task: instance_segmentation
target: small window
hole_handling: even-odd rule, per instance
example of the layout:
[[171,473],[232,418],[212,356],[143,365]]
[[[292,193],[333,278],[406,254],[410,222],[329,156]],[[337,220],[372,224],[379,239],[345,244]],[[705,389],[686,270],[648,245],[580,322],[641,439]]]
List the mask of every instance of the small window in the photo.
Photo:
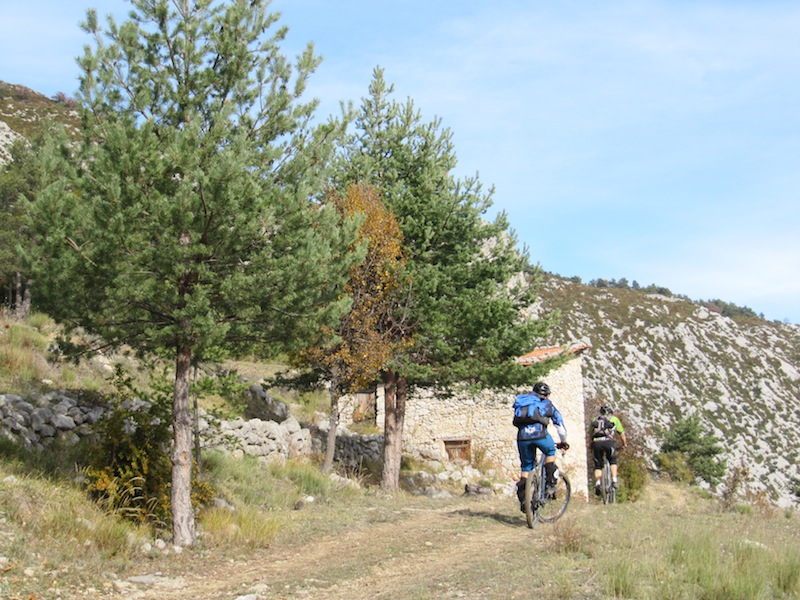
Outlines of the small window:
[[444,440],[445,450],[449,460],[462,460],[469,463],[471,459],[471,445],[470,440],[458,439],[460,440]]

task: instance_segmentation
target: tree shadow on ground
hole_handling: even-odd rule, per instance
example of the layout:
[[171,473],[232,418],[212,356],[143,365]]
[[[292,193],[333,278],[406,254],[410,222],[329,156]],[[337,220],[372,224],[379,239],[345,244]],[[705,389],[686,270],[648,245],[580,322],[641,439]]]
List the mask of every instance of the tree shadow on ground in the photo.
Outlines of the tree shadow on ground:
[[526,525],[525,516],[520,513],[520,516],[504,514],[495,512],[469,509],[462,509],[451,512],[450,514],[455,515],[487,519],[493,520],[508,526],[518,527]]

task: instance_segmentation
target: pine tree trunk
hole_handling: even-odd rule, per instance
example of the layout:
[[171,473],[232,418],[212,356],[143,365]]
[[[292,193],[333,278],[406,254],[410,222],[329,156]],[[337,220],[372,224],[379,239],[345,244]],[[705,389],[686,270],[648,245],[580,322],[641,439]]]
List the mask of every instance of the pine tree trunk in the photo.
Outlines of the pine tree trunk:
[[192,546],[196,541],[194,515],[191,499],[192,451],[192,423],[190,409],[190,395],[191,347],[178,348],[176,363],[176,372],[172,420],[173,428],[171,506],[173,525],[173,543],[177,546]]
[[322,468],[322,473],[328,473],[331,471],[335,455],[336,440],[339,417],[339,396],[338,387],[333,382],[330,388],[330,414],[329,429],[327,435],[325,456]]
[[399,482],[402,454],[402,438],[407,386],[405,378],[392,371],[387,371],[384,376],[385,415],[384,432],[384,461],[381,486],[385,491],[396,491],[399,487]]
[[21,321],[27,318],[30,312],[31,298],[31,294],[30,289],[32,280],[28,279],[23,283],[22,277],[22,273],[16,272],[14,303],[14,310],[15,318]]
[[14,313],[16,319],[20,319],[22,288],[21,273],[17,270],[15,280],[14,305],[15,312]]
[[27,319],[30,313],[31,303],[31,294],[32,280],[28,278],[25,282],[23,291],[22,306],[20,312],[20,319]]

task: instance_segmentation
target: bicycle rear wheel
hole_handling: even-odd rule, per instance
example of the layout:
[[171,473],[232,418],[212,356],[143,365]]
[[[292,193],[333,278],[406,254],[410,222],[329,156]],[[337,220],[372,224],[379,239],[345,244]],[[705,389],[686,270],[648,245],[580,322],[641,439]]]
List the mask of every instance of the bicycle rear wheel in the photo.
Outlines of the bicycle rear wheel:
[[604,504],[614,503],[616,498],[616,490],[613,488],[611,474],[610,465],[607,460],[604,465],[602,477],[602,496]]
[[617,488],[612,485],[610,489],[608,504],[612,504],[616,503],[617,493]]
[[527,477],[525,486],[524,503],[527,524],[529,528],[534,528],[536,521],[536,515],[535,513],[534,504],[539,495],[539,484],[538,467],[530,472]]
[[536,517],[543,522],[554,522],[564,514],[567,508],[571,494],[571,487],[568,477],[563,473],[559,473],[557,478],[554,497],[548,498],[541,497],[538,508],[536,512]]

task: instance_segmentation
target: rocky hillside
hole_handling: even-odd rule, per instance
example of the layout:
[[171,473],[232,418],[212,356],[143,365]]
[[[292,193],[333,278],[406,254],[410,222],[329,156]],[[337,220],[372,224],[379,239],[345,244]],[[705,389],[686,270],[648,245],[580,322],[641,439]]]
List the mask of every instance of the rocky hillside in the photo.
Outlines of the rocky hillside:
[[0,165],[8,161],[10,157],[8,151],[11,145],[19,138],[29,138],[35,131],[49,120],[56,120],[74,127],[77,123],[77,115],[74,109],[74,101],[65,96],[60,96],[54,99],[49,98],[23,86],[15,85],[0,81]]
[[744,465],[749,469],[749,492],[756,496],[765,494],[776,504],[789,507],[799,499],[791,491],[800,477],[798,439],[800,428],[800,327],[748,317],[729,318],[687,299],[663,296],[630,289],[596,288],[549,275],[543,284],[536,309],[560,309],[563,323],[553,332],[552,344],[585,343],[592,347],[584,356],[586,398],[600,398],[614,406],[629,423],[641,431],[650,449],[656,451],[665,431],[679,417],[699,415],[709,430],[722,441],[729,467]]

